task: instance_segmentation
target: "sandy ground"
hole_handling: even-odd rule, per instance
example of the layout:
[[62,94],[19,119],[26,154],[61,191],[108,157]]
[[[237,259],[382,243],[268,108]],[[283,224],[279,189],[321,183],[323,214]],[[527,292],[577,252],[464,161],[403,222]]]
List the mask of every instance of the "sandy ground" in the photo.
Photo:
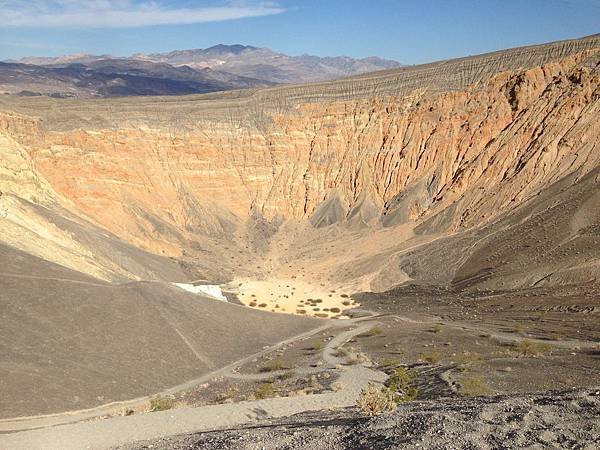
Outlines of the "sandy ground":
[[318,230],[303,222],[290,221],[285,223],[271,239],[268,244],[260,266],[260,272],[251,277],[239,276],[225,286],[225,290],[236,293],[238,298],[244,305],[267,311],[327,318],[345,318],[344,311],[361,306],[352,294],[373,290],[373,283],[380,289],[391,283],[396,284],[409,280],[394,262],[394,255],[436,240],[439,236],[414,236],[411,224],[390,228],[375,227],[365,235],[364,231],[335,227]]
[[326,289],[324,285],[315,286],[301,279],[289,279],[273,279],[265,280],[237,279],[231,284],[237,293],[239,300],[247,306],[273,312],[303,315],[326,318],[347,318],[342,311],[359,306],[345,291],[337,289]]

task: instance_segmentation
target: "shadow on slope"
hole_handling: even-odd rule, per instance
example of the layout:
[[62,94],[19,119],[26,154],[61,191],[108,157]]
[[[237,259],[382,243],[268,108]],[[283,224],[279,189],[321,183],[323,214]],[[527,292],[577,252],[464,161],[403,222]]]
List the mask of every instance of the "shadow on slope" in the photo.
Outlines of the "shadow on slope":
[[0,244],[0,257],[3,269],[0,275],[0,307],[2,322],[0,329],[0,386],[3,394],[0,400],[0,413],[3,418],[53,413],[88,408],[112,402],[150,395],[193,379],[260,350],[265,346],[303,332],[318,325],[319,321],[291,316],[260,312],[190,294],[164,283],[152,282],[135,282],[114,286]]
[[[600,246],[600,204],[600,169],[596,169],[580,179],[574,174],[560,180],[510,213],[503,215],[495,222],[421,247],[402,256],[399,265],[417,284],[442,285],[458,290],[502,290],[594,283],[600,283],[600,262],[597,250]],[[416,231],[423,234],[434,233],[446,227],[446,223],[452,221],[453,208],[451,207],[418,226]]]

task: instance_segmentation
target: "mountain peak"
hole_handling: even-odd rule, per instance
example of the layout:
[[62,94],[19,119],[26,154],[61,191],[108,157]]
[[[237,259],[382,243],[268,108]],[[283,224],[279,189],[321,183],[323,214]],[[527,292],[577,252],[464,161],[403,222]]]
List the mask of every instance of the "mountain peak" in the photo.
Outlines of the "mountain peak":
[[225,44],[218,44],[205,49],[204,51],[207,52],[228,53],[239,54],[246,50],[257,50],[258,48],[253,46],[238,44],[229,45]]

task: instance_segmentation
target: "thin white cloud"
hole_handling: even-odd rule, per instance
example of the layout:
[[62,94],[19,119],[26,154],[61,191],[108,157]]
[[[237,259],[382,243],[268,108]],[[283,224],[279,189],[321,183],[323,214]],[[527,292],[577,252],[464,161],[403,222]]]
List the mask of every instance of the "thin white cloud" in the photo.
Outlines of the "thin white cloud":
[[164,1],[102,0],[0,0],[0,23],[5,27],[90,28],[113,28],[202,23],[232,20],[278,14],[286,11],[278,3],[270,1],[258,2],[227,2],[220,5],[200,7],[177,7]]

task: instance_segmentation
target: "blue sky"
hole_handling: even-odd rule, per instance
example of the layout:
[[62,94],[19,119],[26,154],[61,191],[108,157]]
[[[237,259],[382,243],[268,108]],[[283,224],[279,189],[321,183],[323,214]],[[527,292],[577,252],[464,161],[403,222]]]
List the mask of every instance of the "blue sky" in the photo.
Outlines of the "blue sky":
[[232,44],[237,43],[266,47],[292,55],[307,53],[322,56],[344,55],[362,57],[373,55],[395,59],[407,65],[453,57],[469,55],[505,48],[583,36],[600,32],[600,0],[274,0],[270,1],[244,0],[0,0],[0,60],[32,55],[56,55],[77,53],[111,54],[120,56],[140,52],[160,52],[178,49],[203,48],[220,43]]

